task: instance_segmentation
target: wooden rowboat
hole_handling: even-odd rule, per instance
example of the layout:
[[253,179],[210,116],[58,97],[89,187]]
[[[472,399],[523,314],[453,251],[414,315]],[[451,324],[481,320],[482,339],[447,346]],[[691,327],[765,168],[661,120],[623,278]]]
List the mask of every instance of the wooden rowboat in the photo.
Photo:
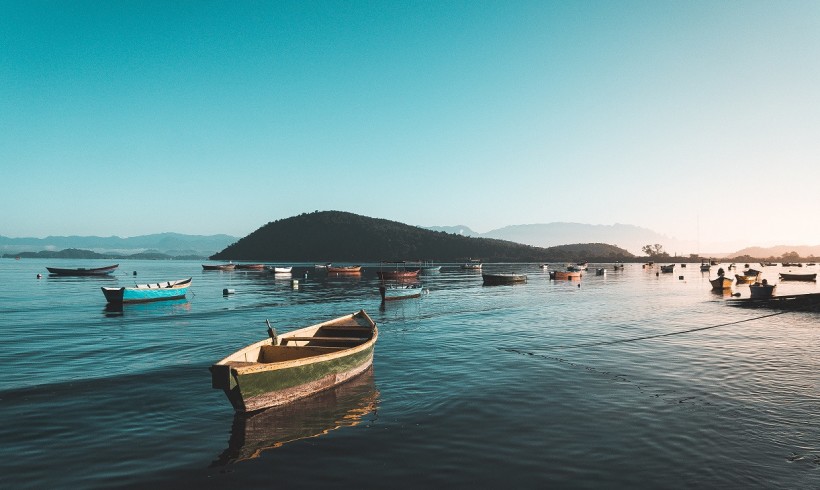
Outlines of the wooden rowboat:
[[417,278],[421,270],[422,269],[417,269],[413,270],[393,270],[377,271],[378,278],[382,280],[399,279],[413,279]]
[[484,273],[482,275],[483,281],[483,285],[500,285],[526,283],[528,278],[525,274],[505,273],[498,273],[492,274]]
[[235,267],[236,270],[264,270],[265,266],[264,264],[236,264]]
[[578,271],[550,271],[550,279],[557,280],[568,280],[581,279],[582,272]]
[[293,269],[292,266],[282,267],[274,267],[269,267],[269,271],[274,274],[291,274]]
[[755,283],[758,277],[758,275],[757,274],[753,275],[742,275],[736,274],[735,276],[737,285],[738,284],[750,284]]
[[379,291],[382,301],[392,301],[397,300],[417,298],[421,296],[424,290],[420,284],[394,285],[384,285],[379,286]]
[[779,276],[781,280],[802,281],[815,281],[817,274],[815,273],[806,273],[802,274],[794,273],[780,273]]
[[361,273],[362,266],[358,265],[354,266],[334,266],[328,265],[327,270],[328,274],[357,274]]
[[355,313],[289,332],[279,336],[269,327],[270,338],[248,345],[211,366],[212,387],[224,391],[235,410],[243,413],[286,404],[343,383],[365,372],[372,364],[374,349],[378,334],[376,325],[363,309]]
[[724,276],[719,276],[715,279],[711,279],[710,282],[713,290],[723,290],[730,289],[732,285],[733,280],[731,278]]
[[671,264],[669,265],[661,265],[660,268],[662,273],[673,273],[674,271],[675,264]]
[[235,269],[237,265],[230,263],[226,264],[202,264],[202,269],[208,271],[216,270],[225,271],[230,271]]
[[184,298],[192,281],[192,277],[188,279],[148,284],[137,285],[133,287],[122,287],[118,288],[108,287],[101,287],[102,291],[106,299],[109,304],[134,303],[140,303]]
[[64,268],[46,267],[49,272],[54,275],[65,276],[98,276],[111,274],[118,267],[118,263],[114,265],[97,268]]

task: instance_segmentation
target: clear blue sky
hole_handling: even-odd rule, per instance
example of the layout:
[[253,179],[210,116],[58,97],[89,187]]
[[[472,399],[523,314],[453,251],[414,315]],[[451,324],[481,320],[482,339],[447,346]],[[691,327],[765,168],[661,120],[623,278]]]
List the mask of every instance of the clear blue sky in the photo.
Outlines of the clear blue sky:
[[565,221],[595,224],[629,223],[682,239],[755,245],[820,244],[820,169],[820,1],[716,1],[492,1],[253,2],[249,1],[25,1],[0,1],[0,236],[135,235],[163,232],[246,235],[267,222],[315,210],[340,210],[417,225],[466,225],[482,233],[505,225]]

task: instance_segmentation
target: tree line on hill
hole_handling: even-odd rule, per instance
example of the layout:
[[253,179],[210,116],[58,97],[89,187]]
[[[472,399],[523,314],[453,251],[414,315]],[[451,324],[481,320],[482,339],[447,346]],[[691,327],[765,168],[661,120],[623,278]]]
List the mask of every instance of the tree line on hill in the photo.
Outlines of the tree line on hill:
[[127,255],[123,254],[109,253],[100,253],[88,250],[70,248],[58,251],[21,252],[14,254],[4,254],[2,258],[45,258],[50,259],[54,258],[65,259],[102,259],[119,260],[124,259],[147,260],[203,260],[207,258],[199,255],[187,255],[173,256],[157,252],[144,252]]

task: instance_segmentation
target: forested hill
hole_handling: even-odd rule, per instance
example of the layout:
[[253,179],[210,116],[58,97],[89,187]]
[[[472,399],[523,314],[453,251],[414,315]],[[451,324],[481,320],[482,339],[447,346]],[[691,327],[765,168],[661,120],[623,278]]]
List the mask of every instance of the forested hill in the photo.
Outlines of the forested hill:
[[473,257],[488,262],[534,262],[582,260],[597,261],[629,260],[633,255],[622,249],[607,244],[589,244],[541,248],[496,239],[474,238],[442,232],[433,231],[388,220],[372,218],[345,212],[331,211],[318,211],[268,223],[210,258],[217,260],[317,262],[377,262],[383,260],[432,260],[438,262],[461,262]]

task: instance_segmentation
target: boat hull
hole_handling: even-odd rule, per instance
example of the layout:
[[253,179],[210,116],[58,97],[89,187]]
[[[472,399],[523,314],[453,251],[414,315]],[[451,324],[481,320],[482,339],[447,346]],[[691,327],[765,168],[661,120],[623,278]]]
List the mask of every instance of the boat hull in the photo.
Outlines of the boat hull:
[[415,270],[397,271],[377,271],[377,275],[381,280],[398,279],[410,279],[417,278],[420,272],[420,268]]
[[[362,309],[357,313],[293,331],[273,339],[266,339],[243,348],[211,366],[213,388],[222,389],[236,411],[249,412],[271,407],[280,406],[341,384],[363,373],[371,366],[378,333],[376,325]],[[327,337],[327,333],[338,335],[343,337]]]
[[518,284],[527,282],[527,276],[523,274],[482,274],[483,282],[484,285],[497,285]]
[[731,278],[720,276],[719,277],[710,281],[713,290],[723,290],[730,289],[732,285],[733,280]]
[[581,279],[581,272],[575,271],[550,271],[550,279],[557,280],[570,280]]
[[382,301],[391,301],[416,298],[420,297],[423,291],[423,288],[419,286],[413,287],[394,287],[380,286],[379,290]]
[[805,281],[807,282],[816,281],[817,273],[805,274],[780,273],[779,276],[781,280],[794,281]]
[[122,287],[118,288],[104,287],[101,288],[107,302],[111,304],[128,303],[142,303],[158,301],[179,299],[184,298],[191,283],[191,279],[179,281],[172,283],[170,281],[166,287],[161,284],[151,285],[157,287],[149,287],[149,285],[144,285],[136,287]]
[[114,272],[114,271],[118,266],[118,264],[99,268],[80,268],[70,269],[62,268],[46,267],[50,274],[65,276],[97,276],[108,275]]

